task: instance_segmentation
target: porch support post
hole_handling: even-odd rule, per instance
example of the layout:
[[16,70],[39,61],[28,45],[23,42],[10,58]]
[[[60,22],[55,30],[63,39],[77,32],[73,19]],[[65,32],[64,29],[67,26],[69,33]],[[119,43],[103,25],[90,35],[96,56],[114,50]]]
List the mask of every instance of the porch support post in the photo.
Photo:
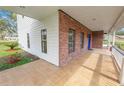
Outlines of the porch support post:
[[124,87],[124,59],[123,57],[122,68],[121,66],[120,78],[120,85],[123,85]]
[[112,39],[113,37],[113,43],[112,44],[114,47],[115,43],[115,31],[114,30],[113,35]]
[[111,42],[110,38],[110,34],[108,34],[108,47],[109,49],[111,45],[110,42]]

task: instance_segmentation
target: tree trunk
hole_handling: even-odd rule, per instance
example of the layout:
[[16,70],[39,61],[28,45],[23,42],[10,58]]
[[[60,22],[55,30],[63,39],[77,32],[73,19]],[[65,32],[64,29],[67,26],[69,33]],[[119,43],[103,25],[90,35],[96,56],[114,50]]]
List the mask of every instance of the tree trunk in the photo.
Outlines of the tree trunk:
[[10,47],[11,50],[15,49],[13,48],[15,47]]

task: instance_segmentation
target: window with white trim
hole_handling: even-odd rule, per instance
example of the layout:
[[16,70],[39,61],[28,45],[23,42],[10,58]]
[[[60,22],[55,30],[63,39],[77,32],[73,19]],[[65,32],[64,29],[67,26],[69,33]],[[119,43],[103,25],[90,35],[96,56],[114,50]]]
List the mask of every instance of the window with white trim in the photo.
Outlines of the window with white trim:
[[42,51],[43,53],[47,53],[47,30],[46,29],[42,29],[41,32],[41,45]]
[[75,50],[75,30],[71,29],[69,29],[68,34],[68,49],[69,53],[76,51]]

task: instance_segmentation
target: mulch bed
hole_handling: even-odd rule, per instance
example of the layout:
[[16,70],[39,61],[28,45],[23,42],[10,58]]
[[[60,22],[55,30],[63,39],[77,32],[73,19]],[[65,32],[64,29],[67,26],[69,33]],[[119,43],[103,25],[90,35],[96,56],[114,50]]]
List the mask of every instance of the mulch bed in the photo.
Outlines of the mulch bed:
[[[29,53],[25,51],[24,51],[20,53],[22,54],[21,55],[32,58],[33,60],[34,61],[40,58],[36,56]],[[1,57],[0,60],[1,63],[1,59],[7,60],[6,59],[10,56],[4,56],[6,57]],[[16,50],[14,50],[9,51],[12,52]]]
[[14,49],[12,50],[10,49],[8,50],[3,50],[9,52],[15,52],[19,50]]
[[[20,52],[20,54],[28,58],[29,58],[33,59],[30,61],[34,61],[39,59],[40,58],[36,56],[24,51]],[[0,64],[8,63],[8,61],[11,55],[9,56],[0,57]],[[7,50],[10,52],[16,51],[14,50]]]

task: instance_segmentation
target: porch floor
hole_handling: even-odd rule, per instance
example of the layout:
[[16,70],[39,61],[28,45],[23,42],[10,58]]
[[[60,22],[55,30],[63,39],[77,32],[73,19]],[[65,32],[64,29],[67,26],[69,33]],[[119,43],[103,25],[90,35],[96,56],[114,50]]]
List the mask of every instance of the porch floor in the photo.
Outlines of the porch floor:
[[34,62],[33,62],[20,66],[0,72],[0,85],[109,85],[119,85],[118,77],[119,75],[116,69],[110,52],[104,49],[95,49],[91,51],[89,51],[84,55],[81,57],[71,61],[70,64],[67,65],[63,67],[57,67],[41,59]]

